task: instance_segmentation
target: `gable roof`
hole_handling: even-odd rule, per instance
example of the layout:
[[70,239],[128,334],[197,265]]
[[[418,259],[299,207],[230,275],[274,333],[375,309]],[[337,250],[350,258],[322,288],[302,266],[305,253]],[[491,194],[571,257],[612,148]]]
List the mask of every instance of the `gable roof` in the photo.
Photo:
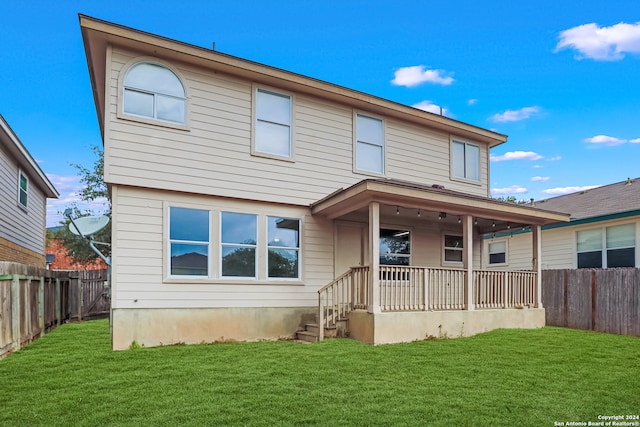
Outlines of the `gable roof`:
[[20,168],[24,170],[29,177],[32,183],[42,190],[47,198],[59,198],[58,192],[22,143],[0,113],[0,142],[16,160]]
[[490,130],[351,89],[309,77],[201,47],[171,39],[79,14],[79,18],[100,129],[104,137],[106,63],[108,56],[109,45],[137,51],[141,55],[145,55],[177,61],[198,66],[215,72],[238,76],[254,82],[330,100],[350,107],[432,128],[460,137],[488,144],[490,148],[506,142],[507,136]]
[[537,207],[548,210],[570,213],[571,221],[636,211],[640,214],[640,178],[629,179],[615,183],[578,192],[543,200],[535,202]]

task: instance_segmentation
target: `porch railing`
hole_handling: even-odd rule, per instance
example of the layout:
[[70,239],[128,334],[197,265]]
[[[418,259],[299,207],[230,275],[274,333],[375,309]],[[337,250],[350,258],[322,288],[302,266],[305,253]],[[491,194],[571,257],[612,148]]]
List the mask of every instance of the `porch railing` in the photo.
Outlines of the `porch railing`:
[[[380,310],[388,311],[462,310],[466,308],[465,295],[466,271],[461,269],[394,266],[380,266]],[[537,285],[536,272],[526,271],[497,271],[473,270],[472,303],[479,309],[512,308],[536,307]],[[320,339],[322,339],[325,327],[330,327],[354,309],[366,309],[371,305],[370,278],[370,267],[354,267],[318,291]]]

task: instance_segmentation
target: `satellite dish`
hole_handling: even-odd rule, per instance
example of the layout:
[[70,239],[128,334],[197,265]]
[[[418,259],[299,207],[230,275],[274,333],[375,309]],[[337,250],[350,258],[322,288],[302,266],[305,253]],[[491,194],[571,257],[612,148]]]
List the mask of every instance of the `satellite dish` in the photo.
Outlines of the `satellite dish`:
[[109,223],[110,219],[108,216],[104,215],[103,216],[87,217],[83,217],[73,220],[69,225],[69,229],[73,234],[77,235],[81,235],[86,237],[91,236],[95,234],[104,228]]

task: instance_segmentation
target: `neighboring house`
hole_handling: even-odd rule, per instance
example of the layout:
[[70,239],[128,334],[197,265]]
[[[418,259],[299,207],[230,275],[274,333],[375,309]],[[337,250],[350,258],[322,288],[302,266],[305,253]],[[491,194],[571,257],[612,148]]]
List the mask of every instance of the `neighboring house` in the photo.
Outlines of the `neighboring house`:
[[68,251],[61,240],[53,238],[49,239],[46,247],[47,261],[47,268],[53,270],[103,270],[109,268],[102,259],[98,258],[91,262],[83,263],[78,262],[68,255]]
[[[620,182],[574,193],[535,202],[535,206],[543,209],[569,213],[571,221],[549,224],[542,227],[542,269],[640,267],[640,252],[636,250],[637,244],[640,240],[640,178],[629,179]],[[496,233],[495,237],[488,235],[485,241],[485,252],[489,255],[483,259],[483,266],[488,269],[531,269],[532,252],[527,242],[531,239],[528,230],[518,230],[514,228],[512,232]]]
[[46,264],[45,257],[46,204],[48,198],[56,198],[60,195],[2,116],[0,116],[0,261],[13,262],[45,268]]
[[[104,147],[105,180],[110,190],[112,206],[112,348],[127,349],[134,341],[144,346],[178,343],[291,338],[320,312],[321,321],[332,327],[338,315],[347,320],[349,336],[372,344],[407,341],[433,336],[463,336],[501,327],[543,327],[539,264],[525,272],[488,272],[481,270],[482,235],[512,226],[531,226],[534,232],[529,244],[538,252],[541,225],[569,220],[567,215],[491,200],[489,193],[489,149],[507,141],[505,135],[322,81],[81,15],[80,22]],[[510,278],[512,286],[504,289],[504,278]]]

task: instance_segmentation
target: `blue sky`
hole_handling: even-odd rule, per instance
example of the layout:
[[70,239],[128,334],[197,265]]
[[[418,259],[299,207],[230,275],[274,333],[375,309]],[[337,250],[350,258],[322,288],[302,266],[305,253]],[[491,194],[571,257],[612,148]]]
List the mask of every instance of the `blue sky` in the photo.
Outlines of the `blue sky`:
[[492,150],[491,185],[492,195],[540,199],[640,176],[640,1],[540,1],[532,2],[451,0],[447,2],[423,1],[280,1],[276,2],[222,1],[68,1],[10,1],[2,6],[3,26],[0,36],[0,111],[62,195],[48,207],[48,226],[59,222],[57,214],[76,199],[77,174],[71,163],[91,165],[94,158],[89,146],[101,144],[77,14],[87,15],[207,48],[214,42],[219,51],[302,74],[420,108],[442,111],[447,116],[509,135],[508,142]]

